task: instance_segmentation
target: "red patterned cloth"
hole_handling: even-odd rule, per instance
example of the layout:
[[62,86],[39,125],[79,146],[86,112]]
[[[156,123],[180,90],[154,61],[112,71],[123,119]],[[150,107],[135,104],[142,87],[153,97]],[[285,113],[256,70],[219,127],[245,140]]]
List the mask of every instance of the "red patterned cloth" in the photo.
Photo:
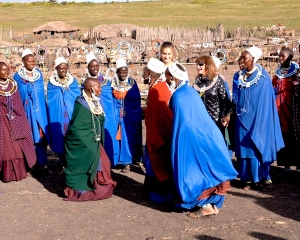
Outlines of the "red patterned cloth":
[[295,80],[296,75],[287,78],[283,78],[279,79],[277,75],[274,75],[273,79],[272,80],[273,87],[275,88],[276,92],[276,103],[282,132],[290,132],[291,130],[292,125],[291,112],[292,98],[294,85],[292,83],[293,80]]
[[[34,166],[36,162],[36,155],[32,138],[31,133],[31,129],[25,113],[21,99],[18,90],[10,97],[10,101],[13,101],[13,113],[12,111],[13,119],[9,121],[9,127],[10,137],[12,142],[17,142],[25,156],[27,162],[30,167]],[[0,96],[0,129],[4,129],[4,120],[3,122],[4,117],[7,118],[6,114],[7,110],[7,96]],[[0,169],[2,165],[1,160],[2,162],[4,151],[4,145],[3,141],[4,139],[3,130],[0,133]]]
[[170,147],[171,138],[172,130],[172,126],[173,114],[168,105],[171,97],[172,96],[166,82],[159,82],[150,89],[148,96],[148,100],[147,107],[145,111],[145,124],[147,129],[146,134],[146,142],[150,160],[152,168],[156,176],[159,181],[164,181],[170,178],[171,170]]
[[228,180],[212,188],[210,188],[202,192],[198,199],[199,200],[208,198],[212,195],[225,195],[226,193],[226,191],[231,190],[230,183],[230,181]]

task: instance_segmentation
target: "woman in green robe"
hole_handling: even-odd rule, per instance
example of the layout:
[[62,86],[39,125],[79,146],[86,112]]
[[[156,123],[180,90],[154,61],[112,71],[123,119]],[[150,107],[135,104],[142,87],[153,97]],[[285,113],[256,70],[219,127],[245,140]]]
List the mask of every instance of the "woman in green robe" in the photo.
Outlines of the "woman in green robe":
[[84,88],[81,96],[76,99],[73,114],[65,137],[66,167],[65,165],[66,183],[67,187],[65,188],[64,192],[67,197],[65,200],[72,201],[77,201],[98,200],[108,198],[112,196],[113,190],[116,184],[111,178],[110,162],[102,145],[104,141],[104,133],[103,129],[104,125],[104,112],[97,98],[100,96],[101,91],[101,87],[97,79],[87,78],[84,84]]

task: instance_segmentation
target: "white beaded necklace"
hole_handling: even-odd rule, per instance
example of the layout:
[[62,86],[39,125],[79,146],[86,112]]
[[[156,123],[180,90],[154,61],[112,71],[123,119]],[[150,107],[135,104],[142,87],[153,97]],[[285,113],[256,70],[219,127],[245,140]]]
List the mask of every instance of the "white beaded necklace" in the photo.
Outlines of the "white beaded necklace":
[[4,82],[0,81],[0,85],[2,90],[6,90],[8,86],[9,82],[9,79],[6,79]]
[[134,84],[134,83],[133,79],[127,77],[121,84],[120,81],[118,77],[117,77],[112,80],[112,88],[118,91],[124,92],[130,90]]
[[[34,67],[32,71],[28,71],[25,67],[21,67],[23,68],[20,68],[19,72],[18,72],[21,78],[27,81],[32,82],[36,81],[41,78],[41,73],[35,68]],[[34,76],[30,77],[27,75],[27,71],[28,73],[32,73],[33,75]]]
[[295,62],[290,62],[290,66],[288,68],[284,68],[283,66],[277,68],[276,73],[276,75],[279,79],[286,78],[290,77],[297,73],[298,69],[299,69],[299,65]]
[[[239,73],[238,84],[239,87],[245,87],[247,88],[253,85],[253,84],[257,84],[260,79],[260,76],[262,76],[262,67],[258,64],[249,72],[248,73],[246,69]],[[254,74],[256,70],[257,72],[255,76],[252,80],[248,81],[247,81],[248,79],[247,74],[251,74],[252,77],[253,72]]]

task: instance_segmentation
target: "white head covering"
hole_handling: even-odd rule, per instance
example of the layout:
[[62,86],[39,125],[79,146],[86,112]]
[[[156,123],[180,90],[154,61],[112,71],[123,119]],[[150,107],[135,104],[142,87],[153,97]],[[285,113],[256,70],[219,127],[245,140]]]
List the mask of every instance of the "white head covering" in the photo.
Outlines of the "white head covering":
[[147,64],[147,68],[156,73],[162,74],[165,69],[164,63],[159,60],[155,58],[150,58],[150,59]]
[[257,60],[261,57],[263,53],[261,49],[255,46],[249,48],[245,51],[248,51],[254,58],[254,63],[258,61]]
[[86,60],[88,65],[92,60],[97,60],[98,61],[95,55],[93,54],[95,53],[88,53],[86,56]]
[[25,56],[29,55],[33,55],[32,51],[28,48],[26,48],[22,53],[21,59],[22,57],[22,60]]
[[174,63],[168,67],[169,71],[173,77],[174,77],[180,80],[187,80],[186,78],[187,74],[186,76],[186,71],[183,71],[178,68],[176,64],[177,63]]
[[128,67],[124,58],[118,58],[116,62],[116,68],[118,69],[122,67]]
[[57,59],[56,57],[55,64],[55,68],[59,65],[63,63],[67,64],[67,61],[62,57],[58,57]]
[[212,56],[212,58],[215,64],[217,69],[220,67],[221,63],[220,59],[218,57]]

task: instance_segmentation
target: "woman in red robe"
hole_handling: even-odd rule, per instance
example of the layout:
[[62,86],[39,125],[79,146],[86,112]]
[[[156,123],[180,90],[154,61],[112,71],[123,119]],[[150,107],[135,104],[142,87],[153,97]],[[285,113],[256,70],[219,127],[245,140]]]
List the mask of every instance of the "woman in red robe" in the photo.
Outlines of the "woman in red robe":
[[293,154],[293,148],[294,136],[292,126],[292,102],[294,87],[293,82],[296,81],[296,77],[299,66],[296,62],[292,62],[293,56],[293,51],[288,48],[282,48],[279,54],[279,61],[280,65],[277,69],[275,74],[273,77],[272,82],[276,97],[276,104],[278,112],[282,134],[284,141],[285,147],[280,150],[277,154],[277,165],[281,166],[285,166],[285,171],[290,173],[290,166],[296,165],[300,164],[292,162],[296,160],[296,158]]
[[146,154],[146,176],[144,186],[144,193],[152,200],[156,202],[162,202],[171,201],[172,197],[172,192],[171,194],[173,180],[170,153],[173,115],[168,105],[172,94],[168,84],[166,81],[161,81],[161,75],[165,68],[164,63],[152,57],[144,69],[144,75],[143,73],[144,80],[149,80],[150,86],[148,97],[147,107],[145,111],[146,139],[146,150],[148,154]]

